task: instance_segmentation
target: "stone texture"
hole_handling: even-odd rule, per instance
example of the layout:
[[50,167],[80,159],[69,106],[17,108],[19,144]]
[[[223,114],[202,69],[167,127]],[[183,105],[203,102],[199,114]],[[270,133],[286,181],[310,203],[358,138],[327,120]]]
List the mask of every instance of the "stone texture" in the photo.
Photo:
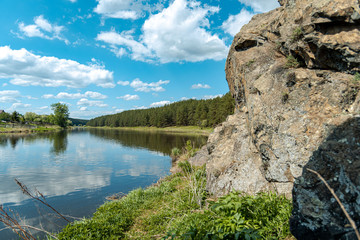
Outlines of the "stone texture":
[[290,221],[292,232],[297,239],[327,239],[331,240],[344,239],[357,239],[354,232],[339,205],[324,184],[315,174],[308,171],[305,169],[311,169],[316,171],[324,177],[329,185],[335,192],[352,218],[359,227],[360,219],[360,132],[360,116],[355,118],[350,119],[341,125],[336,127],[310,158],[309,162],[305,166],[302,176],[297,179],[293,189],[294,203],[293,215]]
[[[355,148],[358,152],[359,142],[340,146],[332,145],[338,152],[330,152],[338,155],[335,165],[331,166],[331,161],[322,157],[331,137],[340,144],[344,136],[336,133],[337,129],[344,129],[349,122],[358,123],[355,119],[360,109],[360,83],[355,81],[354,74],[360,71],[360,6],[358,0],[280,0],[281,7],[270,12],[254,16],[249,24],[245,25],[234,38],[226,63],[226,77],[230,90],[236,101],[236,113],[220,126],[210,135],[207,145],[207,150],[202,150],[202,162],[207,162],[207,190],[216,195],[226,194],[233,189],[250,193],[268,190],[272,190],[291,197],[294,180],[310,177],[305,187],[299,185],[294,188],[294,198],[295,206],[292,227],[296,232],[303,232],[298,239],[311,238],[308,231],[320,232],[318,236],[324,236],[322,232],[330,231],[329,236],[339,235],[332,239],[340,239],[346,232],[343,219],[340,212],[336,210],[340,221],[335,221],[334,216],[324,219],[324,214],[319,214],[319,219],[303,217],[307,209],[316,208],[316,204],[321,204],[315,199],[326,200],[330,196],[322,197],[317,189],[321,185],[315,178],[304,171],[303,167],[313,166],[324,173],[327,166],[335,175],[325,175],[338,181],[334,186],[350,195],[345,200],[358,200],[359,178],[354,176],[349,164],[342,166],[347,160],[340,161],[340,156],[347,155],[343,152]],[[337,225],[336,229],[322,229],[322,225],[329,222]],[[325,203],[321,211],[326,212],[337,204]],[[289,56],[295,58],[299,64],[297,69],[294,64],[289,64]],[[358,159],[350,159],[354,168],[358,169]],[[350,190],[344,187],[345,182],[358,190]],[[359,210],[352,205],[348,208],[354,212]],[[315,201],[304,199],[311,195]],[[341,184],[340,179],[346,179]]]

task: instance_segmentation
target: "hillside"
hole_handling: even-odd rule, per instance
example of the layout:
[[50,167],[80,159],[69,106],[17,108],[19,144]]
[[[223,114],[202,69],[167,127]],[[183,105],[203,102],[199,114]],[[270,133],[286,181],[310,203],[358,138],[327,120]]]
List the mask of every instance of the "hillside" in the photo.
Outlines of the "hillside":
[[224,94],[224,96],[206,100],[195,100],[193,99],[177,102],[161,107],[137,110],[130,110],[115,114],[98,117],[90,120],[87,124],[87,126],[99,127],[99,126],[122,127],[154,126],[158,127],[179,126],[190,126],[213,127],[226,120],[226,117],[234,112],[235,103],[230,93]]

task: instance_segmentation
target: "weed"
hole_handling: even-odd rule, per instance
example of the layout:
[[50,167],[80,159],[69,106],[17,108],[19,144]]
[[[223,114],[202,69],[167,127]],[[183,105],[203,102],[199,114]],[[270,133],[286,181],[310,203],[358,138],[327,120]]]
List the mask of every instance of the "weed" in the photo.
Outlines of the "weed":
[[290,55],[288,56],[287,57],[287,61],[285,65],[286,68],[296,68],[300,67],[300,63],[298,61],[294,56]]
[[292,42],[294,42],[300,40],[303,35],[303,32],[301,27],[298,27],[294,29],[291,37]]
[[180,149],[179,149],[175,147],[175,149],[174,147],[171,151],[171,156],[175,157],[175,158],[180,156],[181,152]]
[[253,59],[249,61],[246,63],[246,65],[248,68],[252,66],[255,62],[255,59]]
[[353,79],[353,83],[356,84],[360,83],[360,73],[358,72],[356,73],[355,74]]

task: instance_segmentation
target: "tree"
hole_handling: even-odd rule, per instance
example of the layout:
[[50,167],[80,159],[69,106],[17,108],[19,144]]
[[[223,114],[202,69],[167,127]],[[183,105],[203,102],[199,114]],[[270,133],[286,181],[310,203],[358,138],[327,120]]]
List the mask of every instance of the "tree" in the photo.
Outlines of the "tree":
[[11,121],[15,122],[19,122],[20,118],[20,114],[18,112],[14,111],[11,115]]
[[54,111],[54,120],[55,124],[56,124],[63,128],[67,127],[68,125],[69,112],[68,107],[66,104],[59,103],[55,103],[51,105],[51,109]]

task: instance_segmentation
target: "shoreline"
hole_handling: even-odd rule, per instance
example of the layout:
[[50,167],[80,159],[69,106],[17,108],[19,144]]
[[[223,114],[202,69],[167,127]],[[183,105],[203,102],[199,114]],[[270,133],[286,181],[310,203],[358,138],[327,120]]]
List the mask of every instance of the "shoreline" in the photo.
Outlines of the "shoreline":
[[13,134],[30,133],[36,133],[51,132],[60,130],[60,128],[54,127],[39,127],[31,129],[29,128],[20,128],[22,127],[16,128],[4,128],[0,127],[0,134],[7,134],[11,133]]
[[110,129],[125,130],[134,131],[155,132],[159,132],[177,134],[199,135],[208,136],[213,132],[214,128],[205,128],[201,129],[200,127],[194,126],[179,126],[181,127],[175,126],[162,128],[154,127],[106,127],[108,126],[100,127],[90,127],[86,126],[85,128],[106,129]]

